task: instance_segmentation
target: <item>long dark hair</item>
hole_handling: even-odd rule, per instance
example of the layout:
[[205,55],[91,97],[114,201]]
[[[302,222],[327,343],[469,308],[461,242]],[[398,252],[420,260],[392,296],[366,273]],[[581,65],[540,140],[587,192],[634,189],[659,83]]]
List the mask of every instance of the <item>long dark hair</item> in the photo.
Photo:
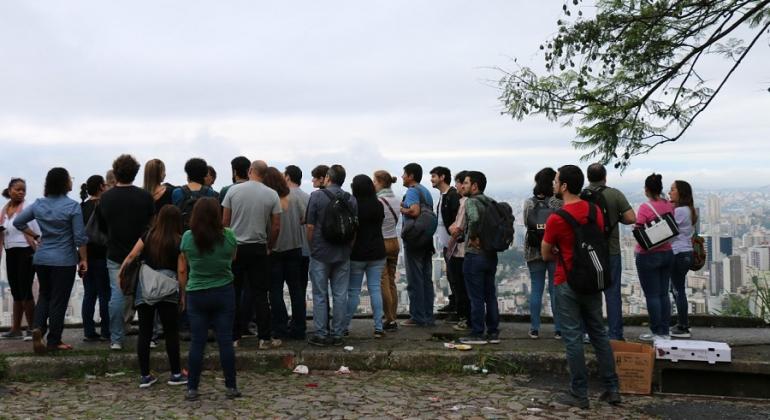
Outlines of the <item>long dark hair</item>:
[[697,222],[698,216],[695,210],[693,194],[691,185],[687,182],[682,180],[675,180],[674,183],[675,183],[678,195],[678,199],[676,205],[677,207],[681,207],[685,206],[689,207],[691,214],[691,222],[694,226]]
[[658,200],[662,194],[663,187],[662,182],[662,175],[654,173],[645,178],[645,187],[652,197],[649,197],[654,200]]
[[553,182],[556,175],[556,171],[549,167],[547,167],[540,170],[534,177],[535,185],[533,189],[533,196],[541,196],[549,197],[553,196]]
[[372,179],[368,176],[363,174],[359,174],[354,177],[351,183],[351,189],[354,197],[358,200],[372,199],[376,199],[376,194],[374,186]]
[[266,172],[262,180],[263,184],[274,190],[280,198],[287,196],[290,192],[290,190],[283,174],[277,168],[273,167],[269,167]]
[[190,223],[190,229],[194,238],[194,242],[200,254],[210,253],[214,250],[215,246],[222,243],[224,239],[224,230],[219,202],[215,198],[209,197],[204,197],[197,200],[192,212]]
[[69,190],[69,186],[70,176],[66,168],[56,167],[48,171],[45,181],[44,196],[46,197],[66,195]]
[[89,196],[94,196],[98,193],[101,188],[105,183],[104,178],[100,175],[93,175],[88,178],[86,182],[81,185],[80,198],[83,203]]
[[153,226],[147,236],[147,242],[145,245],[145,251],[152,261],[164,267],[175,266],[175,261],[172,256],[177,254],[179,248],[183,226],[181,211],[175,206],[168,204],[162,207],[156,218]]

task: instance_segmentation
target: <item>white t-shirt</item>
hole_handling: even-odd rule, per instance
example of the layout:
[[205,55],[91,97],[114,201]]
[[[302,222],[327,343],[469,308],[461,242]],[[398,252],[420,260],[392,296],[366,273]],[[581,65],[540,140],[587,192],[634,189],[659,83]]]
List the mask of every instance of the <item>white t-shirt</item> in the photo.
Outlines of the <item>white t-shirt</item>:
[[[19,213],[15,213],[10,217],[6,217],[3,225],[5,228],[4,233],[4,249],[17,248],[25,248],[30,246],[23,233],[15,228],[13,224],[13,221]],[[28,225],[29,228],[38,235],[41,235],[40,229],[36,221],[32,220]]]
[[[438,226],[436,232],[439,248],[442,249],[448,246],[450,240],[450,236],[446,229],[445,224],[443,220],[441,209],[442,203],[445,198],[446,194],[442,194],[439,199],[436,213],[438,217]],[[453,222],[455,221],[450,221],[450,226]]]

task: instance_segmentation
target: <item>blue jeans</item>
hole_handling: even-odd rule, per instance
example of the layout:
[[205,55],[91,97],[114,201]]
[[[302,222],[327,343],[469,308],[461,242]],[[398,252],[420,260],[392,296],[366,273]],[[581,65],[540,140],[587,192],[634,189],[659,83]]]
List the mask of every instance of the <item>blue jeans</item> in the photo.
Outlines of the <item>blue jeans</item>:
[[57,266],[35,265],[39,286],[38,298],[35,308],[34,327],[40,329],[45,333],[47,330],[47,346],[51,348],[62,344],[62,335],[65,317],[75,277],[75,266]]
[[371,303],[374,321],[374,326],[376,331],[383,331],[383,324],[382,319],[384,314],[381,290],[381,276],[385,263],[385,258],[380,260],[370,261],[350,261],[350,277],[347,295],[347,315],[345,328],[348,329],[351,321],[357,309],[359,303],[364,275],[366,276],[367,288]]
[[331,335],[335,337],[342,337],[346,325],[347,295],[350,274],[350,261],[346,260],[341,262],[327,263],[311,258],[309,268],[313,294],[313,321],[316,335],[323,338],[331,334],[327,327],[328,316],[327,307],[329,288],[331,286],[333,306],[333,319]]
[[671,290],[676,304],[678,320],[678,326],[682,328],[689,328],[688,315],[688,302],[686,292],[686,274],[688,273],[692,260],[693,252],[689,251],[675,254],[671,274]]
[[611,283],[610,287],[604,290],[604,294],[607,311],[607,319],[609,330],[609,338],[615,340],[624,340],[623,327],[622,302],[621,297],[621,288],[622,262],[621,255],[610,255],[609,258],[610,265]]
[[673,262],[673,254],[671,250],[636,255],[636,264],[640,283],[645,294],[650,323],[651,334],[662,335],[669,335],[671,314],[669,296],[670,279]]
[[406,270],[407,282],[407,291],[409,298],[409,310],[411,319],[419,325],[434,325],[433,309],[435,297],[433,286],[431,253],[423,249],[412,250],[405,245],[404,254],[404,262]]
[[111,343],[116,344],[122,344],[124,337],[124,308],[125,298],[121,289],[118,275],[120,268],[120,264],[108,259],[107,262],[107,268],[110,280],[111,292],[109,304],[110,336]]
[[594,349],[599,367],[599,374],[606,391],[618,391],[618,378],[616,373],[614,357],[603,322],[602,311],[602,293],[580,294],[573,291],[566,282],[555,287],[557,296],[558,309],[562,330],[562,335],[565,346],[570,375],[571,384],[570,388],[572,395],[582,399],[587,399],[588,384],[583,341],[583,328],[588,333],[592,345]]
[[83,278],[84,294],[81,309],[81,313],[84,331],[84,336],[90,338],[97,337],[94,319],[94,315],[97,297],[99,301],[100,327],[100,335],[104,338],[110,338],[110,329],[109,304],[111,291],[109,274],[107,270],[106,260],[94,260],[88,259],[88,270]]
[[497,300],[495,279],[498,259],[496,253],[484,254],[466,253],[463,268],[464,279],[470,302],[470,322],[472,329],[472,335],[479,336],[483,335],[485,330],[489,334],[499,334],[499,309]]
[[219,350],[219,357],[225,379],[225,385],[229,388],[236,388],[236,381],[235,358],[233,343],[233,325],[235,318],[235,294],[233,284],[209,289],[187,292],[186,298],[187,304],[187,312],[190,324],[191,338],[188,360],[189,369],[188,384],[188,389],[197,390],[199,385],[204,352],[207,339],[209,326],[213,325],[215,332]]
[[553,315],[554,328],[557,333],[561,331],[557,310],[556,299],[554,288],[554,276],[556,268],[555,262],[551,262],[547,263],[540,259],[527,262],[531,280],[531,291],[529,308],[531,320],[531,330],[540,331],[542,301],[545,284],[545,280],[546,272],[548,275],[548,290],[550,297],[551,311]]

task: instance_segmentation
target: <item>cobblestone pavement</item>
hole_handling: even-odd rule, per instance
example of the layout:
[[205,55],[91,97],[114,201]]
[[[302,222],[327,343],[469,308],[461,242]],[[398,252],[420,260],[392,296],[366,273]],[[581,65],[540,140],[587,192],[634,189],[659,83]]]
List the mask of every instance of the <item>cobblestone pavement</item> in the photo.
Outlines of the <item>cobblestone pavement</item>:
[[597,401],[597,395],[592,395],[591,408],[587,410],[566,407],[551,401],[558,393],[553,387],[533,384],[524,376],[411,374],[403,372],[383,371],[374,373],[356,373],[342,376],[331,372],[312,372],[307,376],[278,373],[258,374],[239,372],[238,380],[245,397],[235,400],[224,399],[221,375],[215,372],[205,372],[200,389],[202,396],[201,401],[190,403],[183,400],[184,387],[172,387],[165,384],[165,376],[151,388],[140,391],[135,373],[114,377],[96,377],[48,382],[9,383],[0,385],[0,418],[152,418],[156,417],[199,418],[457,418],[524,418],[568,419],[577,418],[638,419],[662,417],[677,418],[677,413],[688,413],[688,417],[719,418],[712,405],[718,404],[721,412],[768,418],[768,405],[757,402],[737,401],[719,402],[689,397],[649,397],[625,396],[623,406],[613,407]]

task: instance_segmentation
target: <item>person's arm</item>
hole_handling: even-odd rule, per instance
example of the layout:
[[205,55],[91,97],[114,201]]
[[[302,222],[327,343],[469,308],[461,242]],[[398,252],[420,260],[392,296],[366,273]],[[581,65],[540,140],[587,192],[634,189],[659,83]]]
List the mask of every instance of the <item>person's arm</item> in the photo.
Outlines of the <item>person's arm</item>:
[[420,213],[420,199],[419,195],[420,193],[416,188],[412,187],[408,189],[400,208],[400,213],[406,216],[414,218],[418,217]]
[[308,243],[312,243],[313,236],[314,232],[314,225],[310,224],[306,224],[306,236]]
[[629,209],[622,213],[622,217],[620,221],[623,225],[628,225],[636,223],[636,215],[633,209],[634,208],[627,208]]
[[36,239],[40,237],[36,234],[29,228],[28,223],[34,219],[34,204],[28,207],[27,207],[14,219],[13,224],[16,229],[26,234],[31,236]]
[[272,250],[277,240],[280,233],[280,225],[281,213],[273,214],[272,213],[271,218],[270,235],[268,239],[268,250]]
[[74,240],[74,245],[78,247],[78,251],[80,258],[78,265],[78,273],[82,278],[88,270],[87,255],[87,246],[88,238],[85,230],[82,212],[80,205],[75,205],[75,210],[70,217]]
[[179,302],[180,312],[185,310],[185,294],[186,287],[188,280],[188,266],[186,256],[184,252],[181,252],[178,257],[177,270],[177,279],[179,283],[179,294],[180,300]]
[[551,261],[555,261],[559,251],[557,247],[553,245],[558,242],[557,233],[559,229],[557,225],[558,221],[563,219],[555,213],[550,215],[546,222],[544,237],[541,243],[541,256],[543,260],[547,262]]
[[555,249],[553,245],[543,240],[541,243],[541,255],[543,260],[547,262],[556,260],[556,254]]
[[232,211],[229,207],[224,207],[223,210],[223,226],[226,227],[231,227],[231,221]]
[[121,272],[125,267],[136,259],[142,252],[144,247],[144,243],[141,238],[137,240],[134,246],[130,252],[126,257],[122,263],[120,268]]

